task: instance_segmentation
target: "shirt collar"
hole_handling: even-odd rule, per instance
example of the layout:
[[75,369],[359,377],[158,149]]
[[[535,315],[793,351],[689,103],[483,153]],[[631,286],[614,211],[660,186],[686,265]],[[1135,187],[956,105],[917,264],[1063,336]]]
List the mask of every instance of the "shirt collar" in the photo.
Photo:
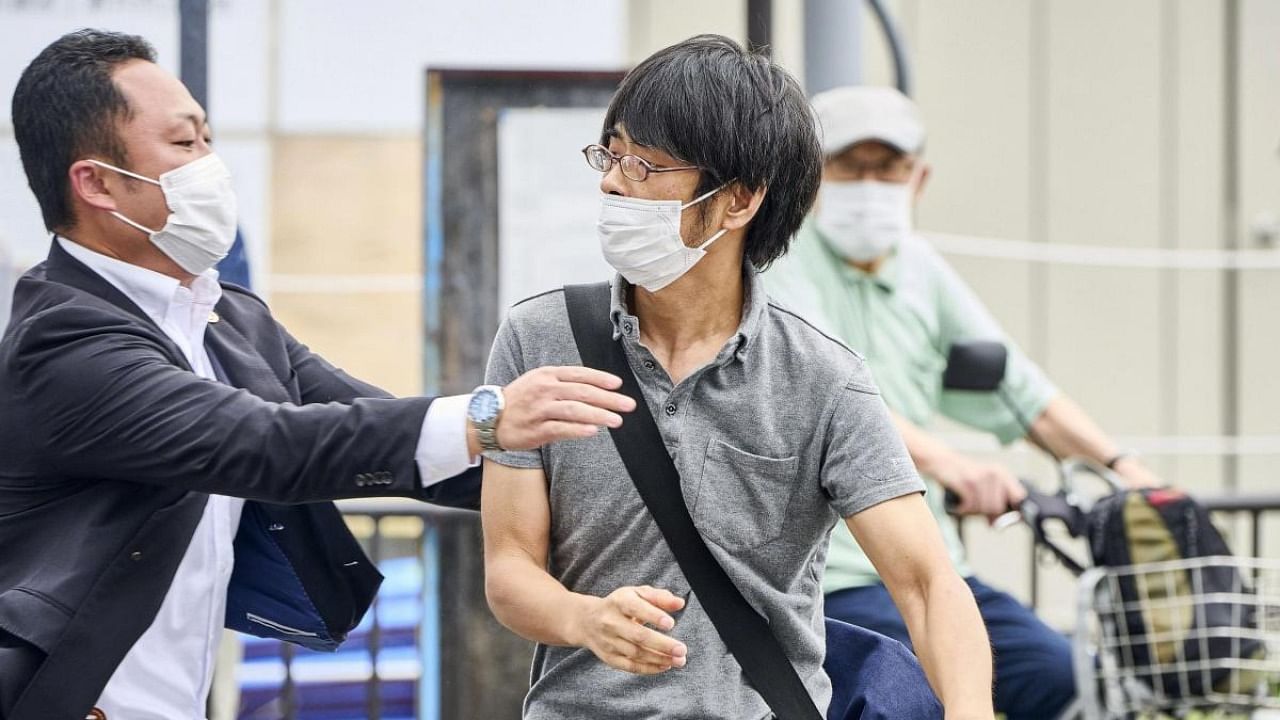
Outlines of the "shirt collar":
[[899,284],[899,267],[898,256],[901,249],[895,249],[874,273],[869,273],[847,263],[842,256],[832,248],[823,234],[811,219],[804,225],[821,247],[824,255],[832,265],[836,267],[843,277],[855,282],[870,282],[886,292],[893,293]]
[[[757,336],[768,301],[764,283],[759,272],[745,259],[743,267],[745,292],[743,312],[739,327],[730,342],[735,343],[734,354],[740,360],[744,358],[747,351]],[[629,285],[619,273],[611,282],[611,307],[610,316],[613,326],[613,337],[615,341],[624,336],[634,339],[638,339],[640,330],[639,321],[627,308],[627,290]]]
[[[59,235],[56,240],[64,250],[110,283],[139,307],[159,326],[163,323],[171,305],[178,296],[182,287],[178,279],[98,253]],[[215,306],[221,296],[221,287],[217,281],[218,275],[217,270],[209,270],[195,278],[189,289],[195,305]]]

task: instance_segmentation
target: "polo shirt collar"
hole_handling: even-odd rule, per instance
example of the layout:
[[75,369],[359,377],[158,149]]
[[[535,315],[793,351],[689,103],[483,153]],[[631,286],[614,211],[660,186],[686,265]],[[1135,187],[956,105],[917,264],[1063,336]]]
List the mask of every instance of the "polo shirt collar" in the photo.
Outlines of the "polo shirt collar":
[[[743,266],[745,294],[743,311],[738,330],[730,341],[735,343],[734,355],[741,361],[759,333],[768,301],[764,284],[760,273],[745,259]],[[613,327],[613,338],[615,342],[623,336],[638,340],[640,331],[639,320],[628,310],[627,301],[629,283],[618,273],[611,282],[611,305],[610,316]]]
[[825,257],[840,273],[842,277],[854,282],[870,282],[886,292],[892,293],[896,290],[899,283],[900,264],[898,259],[899,250],[895,249],[874,273],[869,273],[847,263],[842,256],[831,247],[826,238],[810,220],[806,225],[815,237],[822,249]]

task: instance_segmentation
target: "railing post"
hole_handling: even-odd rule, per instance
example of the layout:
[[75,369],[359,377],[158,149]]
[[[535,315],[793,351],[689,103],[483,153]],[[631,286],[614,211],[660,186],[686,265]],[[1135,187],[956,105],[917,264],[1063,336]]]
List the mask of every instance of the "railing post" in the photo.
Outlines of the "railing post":
[[1030,549],[1029,587],[1029,596],[1030,608],[1034,611],[1038,610],[1039,590],[1038,576],[1039,574],[1038,551],[1033,536],[1032,541],[1032,545]]
[[1251,539],[1252,557],[1257,558],[1261,558],[1262,546],[1262,515],[1264,511],[1260,509],[1254,509],[1251,513]]
[[283,710],[282,715],[285,720],[295,720],[298,716],[298,702],[295,682],[292,676],[292,665],[295,654],[295,646],[291,643],[281,643],[282,651],[282,660],[284,667],[284,678],[282,690],[282,696]]
[[[378,607],[378,600],[375,596],[370,608],[371,616],[371,625],[368,643],[368,650],[370,657],[370,675],[366,687],[366,707],[367,717],[371,720],[381,720],[381,686],[378,666],[381,638],[381,631]],[[374,515],[372,518],[374,531],[370,539],[370,556],[375,568],[379,566],[382,559],[382,515]]]

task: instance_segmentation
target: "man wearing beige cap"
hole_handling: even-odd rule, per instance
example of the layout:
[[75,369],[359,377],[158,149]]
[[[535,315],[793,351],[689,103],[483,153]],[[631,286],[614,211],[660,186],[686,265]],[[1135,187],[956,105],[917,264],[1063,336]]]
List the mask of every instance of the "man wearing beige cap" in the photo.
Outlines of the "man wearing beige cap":
[[[788,254],[765,275],[770,295],[824,327],[866,357],[914,461],[930,488],[926,498],[943,531],[953,562],[973,591],[995,650],[996,706],[1009,720],[1054,718],[1075,694],[1068,640],[1041,623],[1029,609],[974,577],[954,525],[946,519],[941,486],[959,496],[958,513],[996,517],[1025,498],[1022,487],[1006,467],[964,456],[922,430],[937,414],[995,435],[1005,444],[1028,434],[1056,457],[1086,457],[1108,465],[1133,485],[1156,485],[1156,479],[1139,461],[1123,452],[1012,343],[980,300],[936,251],[912,230],[912,210],[930,174],[921,156],[926,133],[915,103],[888,87],[844,87],[819,94],[811,100],[823,131],[824,164],[822,186],[815,206]],[[907,630],[880,578],[852,536],[838,528],[833,534],[824,586],[827,615],[886,634],[911,645]],[[959,393],[942,390],[942,376],[952,343],[978,339],[1002,341],[1009,351],[1002,393]],[[1029,434],[1018,415],[1030,422]]]

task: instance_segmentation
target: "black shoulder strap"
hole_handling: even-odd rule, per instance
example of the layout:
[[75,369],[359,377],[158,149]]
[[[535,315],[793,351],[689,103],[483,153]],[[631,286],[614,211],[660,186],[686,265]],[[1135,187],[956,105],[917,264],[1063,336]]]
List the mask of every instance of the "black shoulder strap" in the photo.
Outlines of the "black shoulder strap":
[[625,417],[622,427],[611,430],[612,438],[635,486],[660,529],[683,572],[719,634],[753,686],[780,720],[819,720],[823,718],[766,620],[749,604],[708,549],[693,522],[683,498],[679,473],[669,454],[620,343],[613,341],[609,318],[610,292],[608,283],[565,286],[566,303],[572,331],[584,365],[616,375],[623,380],[622,392],[636,400],[636,410]]

